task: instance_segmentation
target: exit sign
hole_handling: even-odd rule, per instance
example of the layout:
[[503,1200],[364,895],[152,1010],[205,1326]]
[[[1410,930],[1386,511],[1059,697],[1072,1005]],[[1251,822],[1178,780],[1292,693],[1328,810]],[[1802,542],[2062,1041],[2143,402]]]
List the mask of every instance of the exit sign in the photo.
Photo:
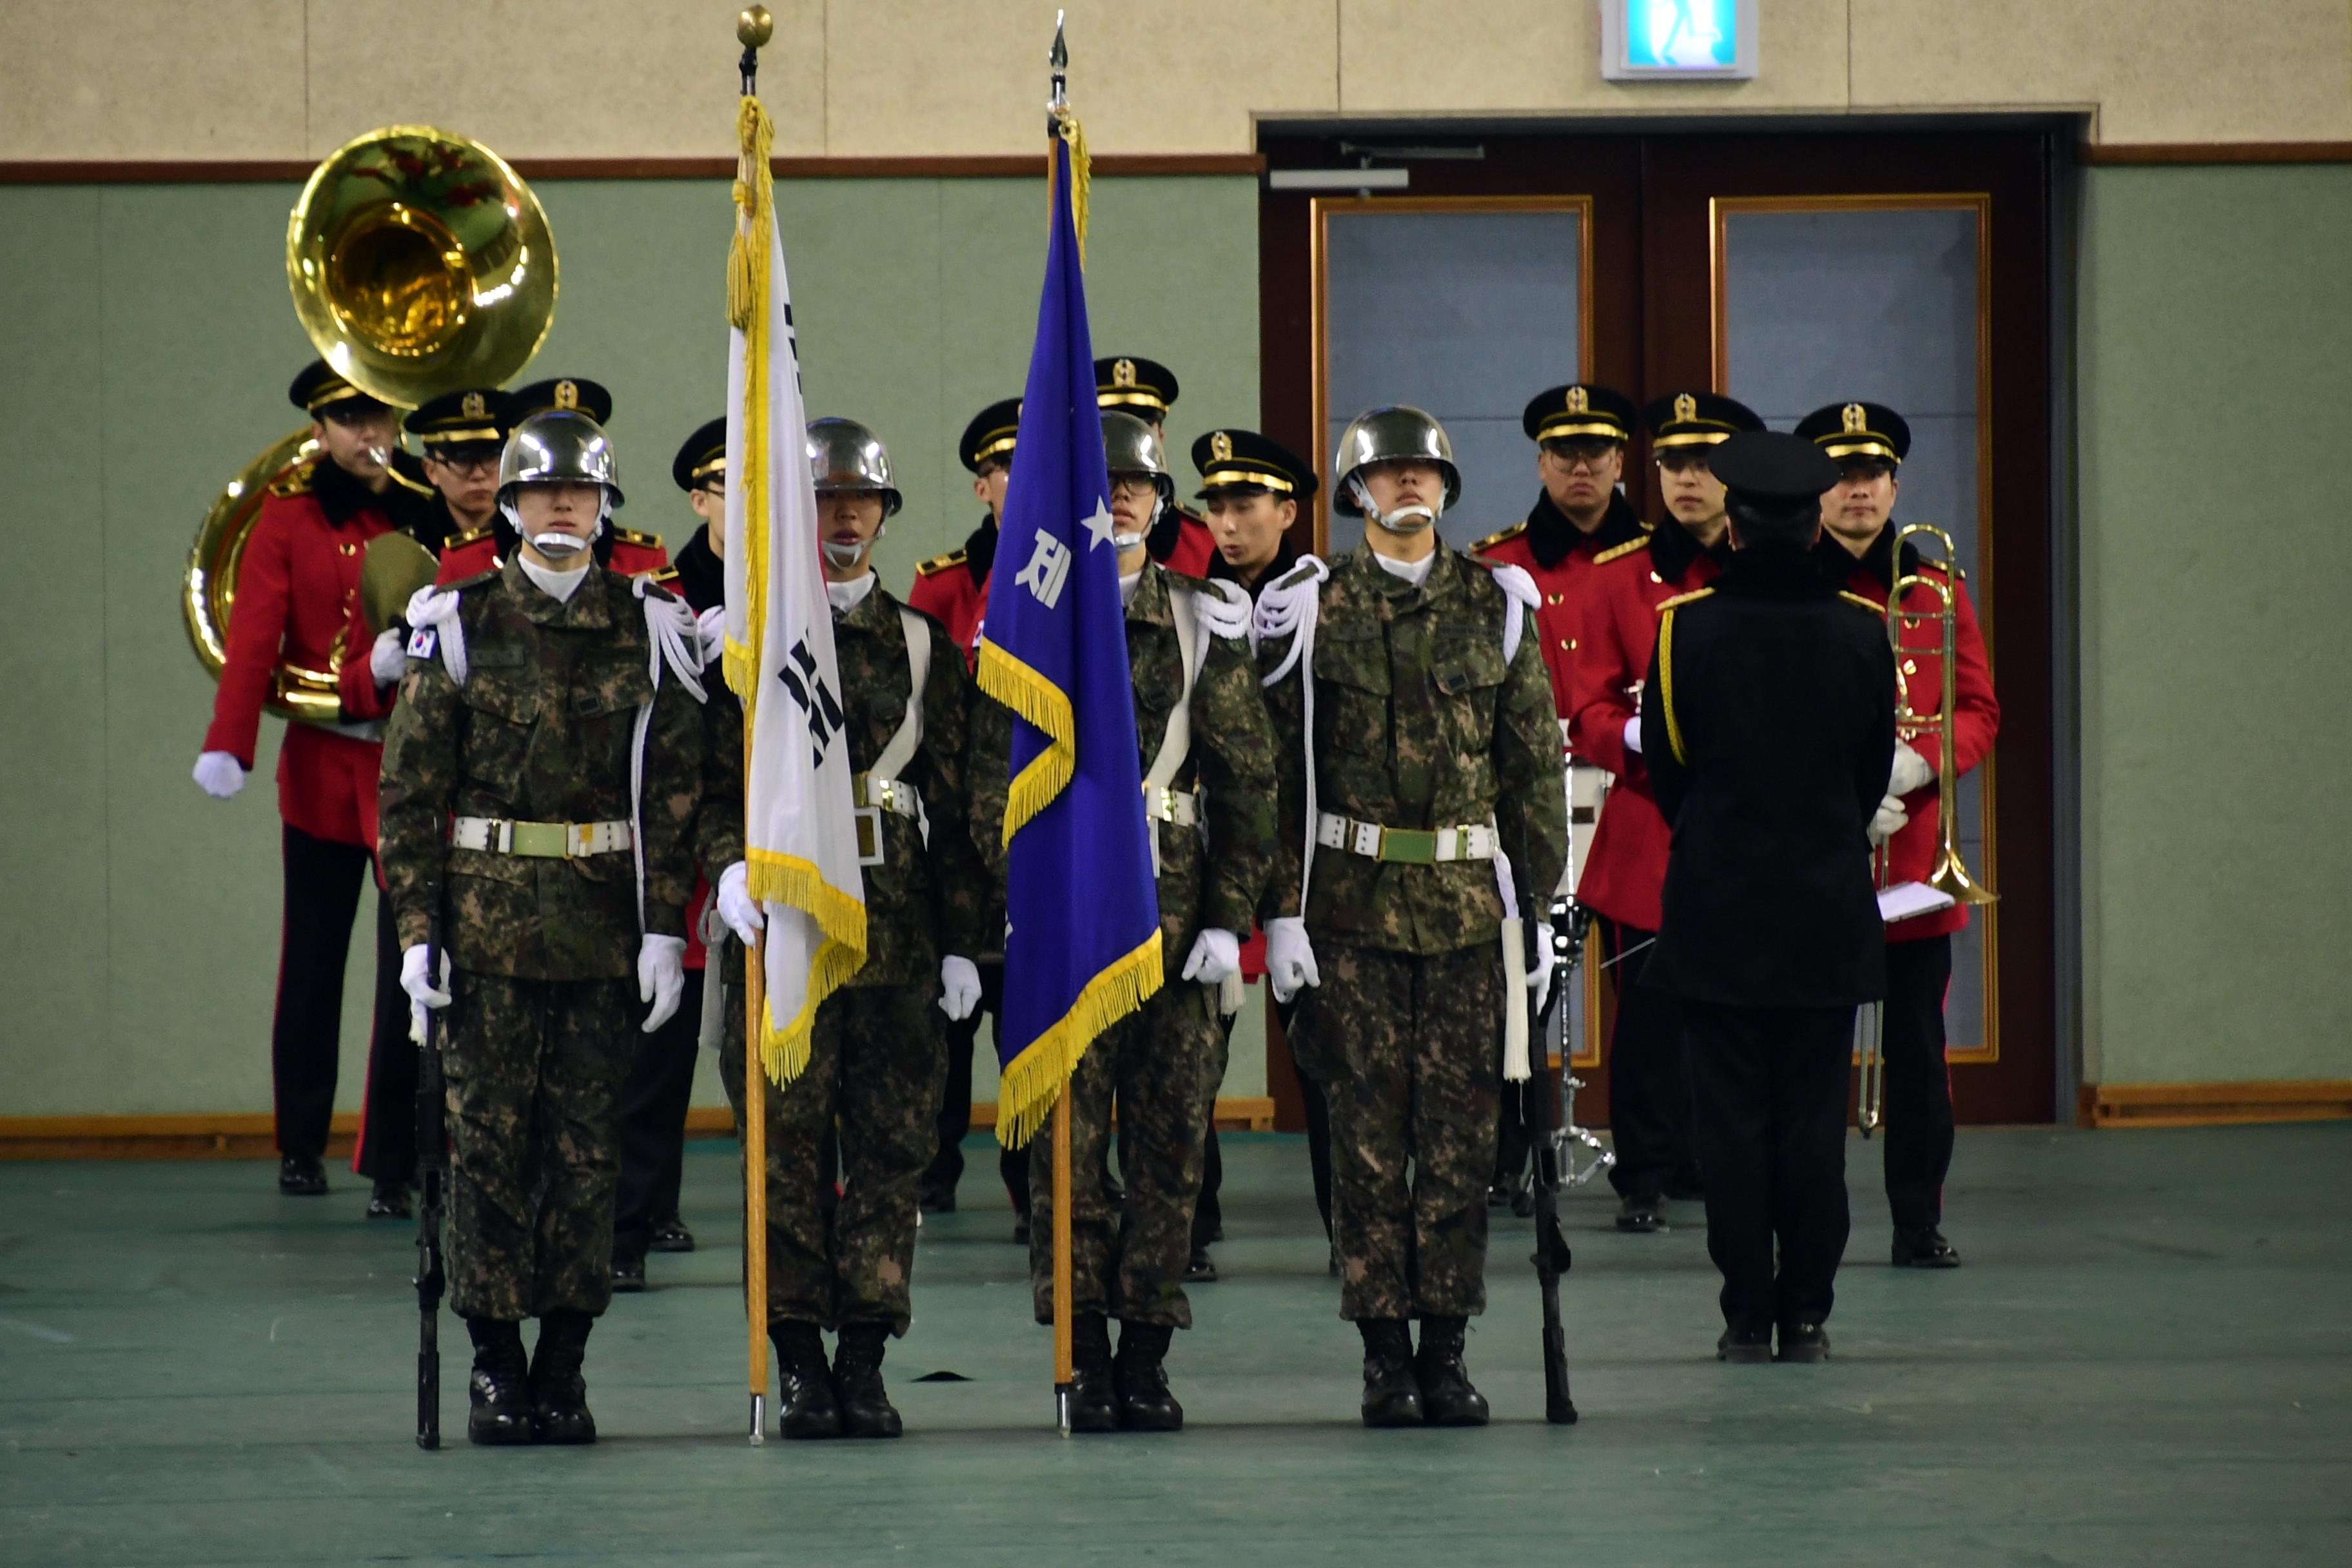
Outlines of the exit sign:
[[1617,80],[1670,80],[1752,79],[1757,75],[1759,0],[1601,0],[1602,25],[1601,69],[1604,79]]

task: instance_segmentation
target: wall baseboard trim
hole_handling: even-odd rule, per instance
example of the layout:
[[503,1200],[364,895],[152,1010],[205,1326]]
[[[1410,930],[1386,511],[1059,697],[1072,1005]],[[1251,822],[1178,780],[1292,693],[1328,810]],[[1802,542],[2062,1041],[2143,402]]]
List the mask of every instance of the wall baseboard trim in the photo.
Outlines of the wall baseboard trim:
[[[0,1160],[120,1160],[267,1159],[276,1156],[274,1118],[267,1112],[0,1118]],[[1270,1096],[1219,1098],[1213,1112],[1220,1131],[1265,1131],[1273,1129],[1274,1103]],[[688,1111],[687,1133],[695,1138],[732,1136],[732,1119],[727,1108],[704,1106]],[[327,1158],[348,1161],[358,1129],[358,1114],[341,1111],[332,1118]],[[981,1103],[971,1108],[974,1131],[994,1128],[995,1106]]]
[[[226,184],[304,182],[316,164],[298,160],[131,160],[58,161],[0,161],[0,184]],[[1045,162],[1043,151],[1036,154],[882,157],[778,157],[771,160],[775,177],[786,179],[874,178],[1044,177]],[[516,158],[512,166],[527,180],[606,179],[732,180],[738,164],[732,157]],[[1099,154],[1091,162],[1093,174],[1106,176],[1257,174],[1265,168],[1263,154],[1252,153]]]
[[2089,166],[2151,166],[2329,163],[2352,162],[2352,142],[2224,142],[2112,144],[2086,143],[2077,149],[2077,161]]
[[2077,1097],[2077,1126],[2100,1128],[2199,1126],[2352,1119],[2352,1080],[2281,1080],[2124,1085],[2081,1084]]

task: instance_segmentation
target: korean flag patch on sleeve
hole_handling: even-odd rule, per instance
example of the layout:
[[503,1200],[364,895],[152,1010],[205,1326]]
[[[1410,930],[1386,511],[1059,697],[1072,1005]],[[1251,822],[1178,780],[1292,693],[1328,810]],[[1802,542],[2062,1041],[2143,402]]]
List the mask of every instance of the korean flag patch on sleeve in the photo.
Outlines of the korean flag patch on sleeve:
[[407,641],[405,651],[408,658],[417,659],[430,659],[436,655],[439,635],[435,627],[425,626],[415,629]]

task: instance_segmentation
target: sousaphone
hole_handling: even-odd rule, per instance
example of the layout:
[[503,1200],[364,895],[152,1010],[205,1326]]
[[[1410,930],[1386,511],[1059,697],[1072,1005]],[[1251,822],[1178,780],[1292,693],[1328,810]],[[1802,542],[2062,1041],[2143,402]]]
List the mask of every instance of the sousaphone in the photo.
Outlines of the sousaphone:
[[[394,407],[412,408],[446,390],[502,384],[528,363],[550,330],[557,292],[557,258],[543,209],[528,186],[497,153],[467,138],[430,127],[398,125],[370,132],[332,153],[314,170],[289,217],[286,263],[296,314],[322,359],[359,389]],[[215,679],[223,666],[241,557],[266,493],[318,456],[307,426],[273,442],[223,489],[200,524],[184,577],[183,614],[197,659]],[[268,707],[289,720],[333,723],[341,717],[335,670],[306,670],[280,666]]]

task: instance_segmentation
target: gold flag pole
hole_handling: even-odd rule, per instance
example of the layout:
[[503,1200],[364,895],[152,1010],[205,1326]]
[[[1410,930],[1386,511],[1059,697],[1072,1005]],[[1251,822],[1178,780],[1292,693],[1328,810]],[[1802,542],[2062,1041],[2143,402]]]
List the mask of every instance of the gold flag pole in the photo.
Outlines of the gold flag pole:
[[[1074,1381],[1072,1234],[1071,1230],[1071,1097],[1068,1079],[1064,1079],[1053,1115],[1052,1178],[1053,1317],[1056,1425],[1062,1437],[1071,1436]],[[1066,89],[1067,54],[1064,33],[1065,14],[1057,11],[1055,37],[1049,56],[1051,88],[1047,116],[1047,166],[1050,213],[1052,187],[1057,164],[1056,147],[1068,110]]]
[[[756,1447],[765,1438],[765,1396],[768,1387],[766,1158],[765,1100],[767,1084],[761,1047],[765,1031],[764,932],[746,952],[744,992],[746,1016],[744,1063],[745,1300],[748,1331],[749,1441]],[[773,25],[768,7],[754,5],[740,13],[736,33],[744,48],[740,62],[742,97],[755,95],[758,49],[772,38]],[[752,731],[747,722],[743,741],[747,818],[752,757]],[[746,167],[739,176],[748,184],[758,172]]]

